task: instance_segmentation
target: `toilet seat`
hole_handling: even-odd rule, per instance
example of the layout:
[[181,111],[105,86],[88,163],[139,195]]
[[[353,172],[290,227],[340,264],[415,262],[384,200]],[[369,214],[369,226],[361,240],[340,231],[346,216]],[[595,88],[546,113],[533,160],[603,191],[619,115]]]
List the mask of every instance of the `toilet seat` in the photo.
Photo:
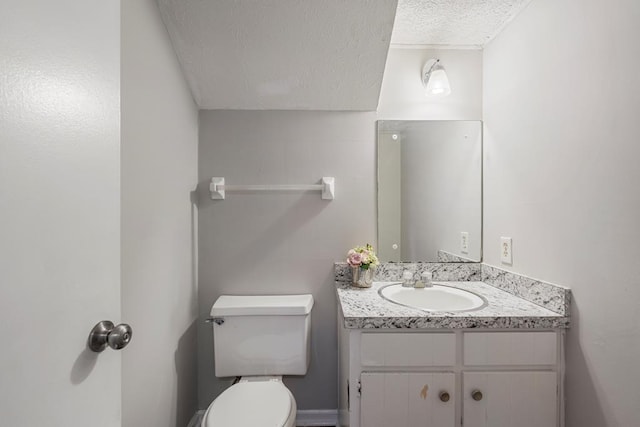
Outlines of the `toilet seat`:
[[263,426],[276,427],[289,427],[295,425],[296,406],[295,401],[290,391],[280,381],[255,381],[251,382],[240,382],[230,387],[214,400],[207,410],[200,427],[259,427]]

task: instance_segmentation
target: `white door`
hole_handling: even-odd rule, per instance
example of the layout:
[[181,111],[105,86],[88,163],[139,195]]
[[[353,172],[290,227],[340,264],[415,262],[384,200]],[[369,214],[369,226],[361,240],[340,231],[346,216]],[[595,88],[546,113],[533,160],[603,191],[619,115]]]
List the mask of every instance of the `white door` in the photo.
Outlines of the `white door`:
[[455,373],[427,373],[407,372],[405,373],[361,373],[361,418],[360,427],[455,427]]
[[86,342],[90,329],[100,320],[120,321],[120,304],[119,75],[119,1],[7,0],[0,4],[0,322],[2,328],[0,356],[0,424],[8,426],[120,426],[120,353],[110,349],[99,354],[86,350]]
[[464,372],[463,377],[463,423],[465,427],[557,427],[558,421],[557,372]]

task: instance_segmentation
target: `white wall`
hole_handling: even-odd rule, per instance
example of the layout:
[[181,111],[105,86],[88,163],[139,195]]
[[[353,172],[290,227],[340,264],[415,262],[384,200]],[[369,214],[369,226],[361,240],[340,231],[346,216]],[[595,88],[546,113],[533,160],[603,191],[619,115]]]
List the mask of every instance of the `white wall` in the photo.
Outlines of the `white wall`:
[[[220,294],[263,294],[312,293],[315,300],[312,316],[312,346],[311,365],[306,377],[284,379],[296,398],[299,409],[335,409],[337,405],[337,376],[336,301],[333,266],[334,261],[345,259],[348,248],[375,240],[375,173],[375,113],[256,111],[200,111],[199,199],[200,259],[199,314],[202,321],[208,316],[212,304]],[[323,176],[334,176],[336,180],[336,199],[331,201],[322,200],[319,193],[227,193],[227,200],[211,201],[208,191],[209,182],[212,176],[224,176],[228,184],[314,184]],[[199,406],[204,409],[230,382],[217,380],[214,375],[212,327],[199,322]]]
[[120,426],[120,354],[110,350],[99,354],[88,351],[86,344],[89,331],[99,320],[120,318],[119,246],[120,234],[119,150],[120,146],[119,93],[119,2],[85,1],[14,0],[0,2],[0,323],[3,329],[0,356],[0,424],[7,426],[80,426],[90,424],[97,427]]
[[154,0],[122,2],[122,277],[122,320],[131,324],[134,331],[132,343],[123,351],[122,389],[123,409],[122,426],[186,426],[196,409],[196,332],[194,323],[197,317],[196,248],[196,212],[190,200],[190,192],[196,189],[197,172],[198,112],[184,81]]
[[640,284],[635,266],[640,258],[640,200],[639,133],[640,89],[638,43],[640,36],[640,3],[632,0],[535,0],[485,50],[484,65],[485,179],[484,256],[488,264],[502,267],[499,258],[499,237],[513,237],[513,271],[571,287],[573,291],[573,325],[568,334],[567,363],[567,427],[637,426],[640,419],[640,370],[637,365],[640,358]]
[[[388,54],[378,107],[378,119],[421,120],[482,120],[482,50],[422,49],[415,49],[392,47]],[[446,70],[450,82],[452,93],[444,98],[427,98],[421,78],[422,69],[427,60],[432,58],[439,58]]]

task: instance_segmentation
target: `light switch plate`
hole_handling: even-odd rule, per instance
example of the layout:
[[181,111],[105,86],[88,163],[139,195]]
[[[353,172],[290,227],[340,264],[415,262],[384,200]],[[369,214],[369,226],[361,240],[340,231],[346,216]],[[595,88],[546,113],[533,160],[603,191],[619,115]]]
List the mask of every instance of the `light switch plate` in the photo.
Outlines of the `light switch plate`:
[[512,237],[501,237],[501,262],[505,264],[512,264]]
[[461,232],[460,243],[460,249],[461,253],[468,254],[469,250],[469,233],[467,232]]

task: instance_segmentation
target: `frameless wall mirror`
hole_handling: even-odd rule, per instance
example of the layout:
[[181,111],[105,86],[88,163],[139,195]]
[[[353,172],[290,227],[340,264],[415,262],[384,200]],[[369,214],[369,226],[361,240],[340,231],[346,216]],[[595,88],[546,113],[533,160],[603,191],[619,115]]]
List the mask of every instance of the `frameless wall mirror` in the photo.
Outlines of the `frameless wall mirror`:
[[392,262],[481,262],[482,192],[482,127],[480,121],[385,121],[378,121],[377,173],[378,177],[378,254],[381,261]]

